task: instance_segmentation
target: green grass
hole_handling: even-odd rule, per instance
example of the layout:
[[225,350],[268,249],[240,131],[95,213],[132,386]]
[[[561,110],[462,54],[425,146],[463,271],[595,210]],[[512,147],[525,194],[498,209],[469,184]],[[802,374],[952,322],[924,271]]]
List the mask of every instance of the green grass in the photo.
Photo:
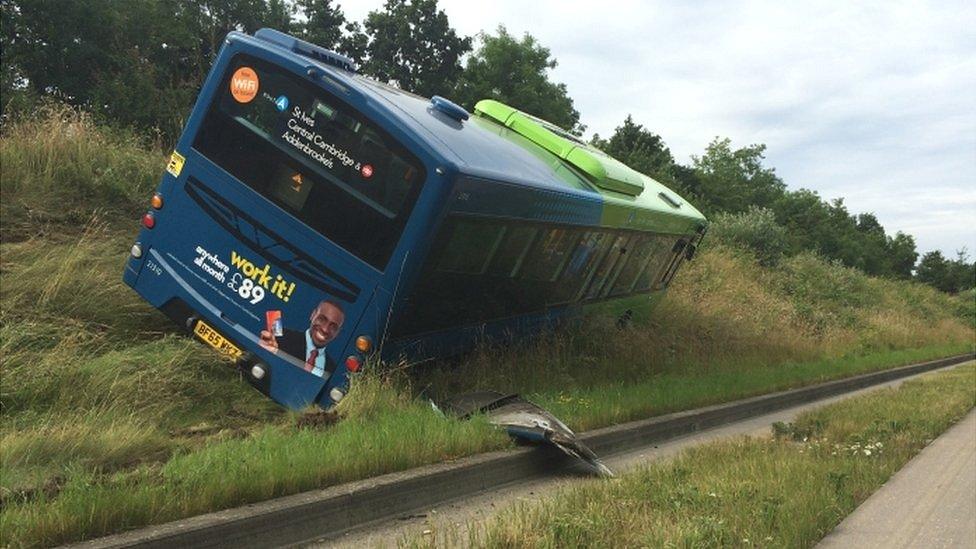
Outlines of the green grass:
[[152,190],[160,179],[167,153],[152,145],[146,137],[106,127],[97,127],[86,114],[61,105],[51,104],[41,108],[35,118],[4,124],[0,155],[3,172],[0,182],[0,216],[3,220],[0,235],[4,242],[40,235],[56,234],[66,231],[73,232],[98,212],[119,227],[138,218],[140,211],[146,207]]
[[[505,446],[508,440],[483,424],[448,421],[431,412],[417,394],[437,396],[484,388],[519,392],[549,408],[578,430],[973,350],[973,296],[952,298],[922,285],[878,280],[808,255],[785,260],[775,269],[763,269],[734,249],[711,245],[681,271],[663,303],[652,313],[642,298],[597,310],[583,325],[518,346],[485,346],[459,364],[404,370],[383,364],[358,377],[338,411],[344,419],[335,426],[309,425],[305,416],[282,411],[250,388],[214,354],[185,336],[121,282],[121,272],[141,209],[164,165],[164,153],[97,126],[80,114],[55,109],[36,120],[5,128],[0,144],[3,175],[0,181],[0,414],[0,526],[6,546],[62,543]],[[612,313],[624,305],[635,308],[634,326],[618,331]]]
[[505,509],[486,524],[469,524],[465,540],[455,527],[407,541],[406,545],[419,546],[468,544],[483,547],[808,547],[815,544],[933,439],[967,414],[976,403],[976,363],[905,382],[899,389],[887,389],[843,401],[801,415],[793,425],[776,425],[776,438],[744,438],[698,446],[667,462],[643,467],[613,480],[584,481],[537,504],[519,504]]

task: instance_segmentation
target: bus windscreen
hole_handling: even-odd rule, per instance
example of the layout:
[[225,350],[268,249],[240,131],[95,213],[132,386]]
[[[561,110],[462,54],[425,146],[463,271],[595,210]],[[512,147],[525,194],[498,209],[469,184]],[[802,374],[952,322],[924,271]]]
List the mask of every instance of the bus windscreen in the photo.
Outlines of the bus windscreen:
[[233,59],[192,145],[195,149],[243,183],[305,224],[376,268],[382,270],[394,248],[424,179],[423,165],[397,142],[355,110],[303,77],[257,58],[241,55]]

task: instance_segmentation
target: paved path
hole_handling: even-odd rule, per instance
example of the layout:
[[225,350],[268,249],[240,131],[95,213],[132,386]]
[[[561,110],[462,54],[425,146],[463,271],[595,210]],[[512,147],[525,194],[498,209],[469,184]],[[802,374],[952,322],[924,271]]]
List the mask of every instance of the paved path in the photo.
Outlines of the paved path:
[[976,409],[965,418],[937,439],[891,478],[884,486],[870,497],[840,524],[817,547],[821,549],[832,548],[976,548]]

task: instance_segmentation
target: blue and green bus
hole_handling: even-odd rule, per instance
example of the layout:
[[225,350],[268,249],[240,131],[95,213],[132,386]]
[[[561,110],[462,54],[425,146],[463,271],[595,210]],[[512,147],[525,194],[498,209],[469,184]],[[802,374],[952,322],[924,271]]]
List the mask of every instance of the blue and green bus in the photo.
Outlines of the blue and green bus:
[[500,335],[523,336],[573,316],[595,302],[605,306],[661,296],[683,261],[691,258],[708,225],[701,213],[674,192],[549,124],[496,101],[481,101],[471,114],[445,98],[426,99],[357,74],[350,59],[269,28],[250,35],[231,31],[217,57],[145,216],[124,271],[124,280],[145,299],[204,342],[233,359],[251,384],[283,406],[296,409],[315,404],[327,408],[345,396],[349,378],[373,353],[385,359],[421,360],[461,352],[482,338]]

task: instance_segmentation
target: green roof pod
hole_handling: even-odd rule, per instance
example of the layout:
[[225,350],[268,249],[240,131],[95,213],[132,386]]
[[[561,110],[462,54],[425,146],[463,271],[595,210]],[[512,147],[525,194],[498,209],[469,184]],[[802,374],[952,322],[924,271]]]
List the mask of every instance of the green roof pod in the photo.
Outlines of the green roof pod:
[[492,119],[505,126],[566,161],[580,170],[601,188],[632,196],[639,196],[644,189],[645,176],[597,149],[583,142],[557,126],[494,100],[486,99],[475,104],[475,114],[484,117]]

